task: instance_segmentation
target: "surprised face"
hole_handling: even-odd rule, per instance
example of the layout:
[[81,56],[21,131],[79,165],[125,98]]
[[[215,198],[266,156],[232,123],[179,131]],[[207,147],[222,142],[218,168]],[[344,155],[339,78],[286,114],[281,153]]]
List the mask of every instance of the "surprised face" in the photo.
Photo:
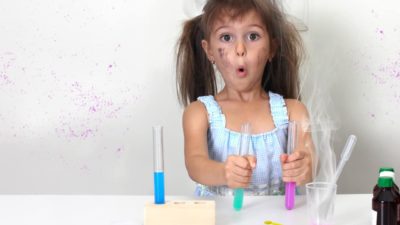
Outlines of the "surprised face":
[[227,14],[216,21],[213,26],[208,41],[203,40],[202,45],[208,57],[211,61],[215,61],[216,65],[222,76],[225,82],[226,87],[244,91],[252,88],[256,85],[261,85],[263,73],[267,61],[272,59],[273,53],[269,36],[267,29],[258,13],[253,10],[233,20]]

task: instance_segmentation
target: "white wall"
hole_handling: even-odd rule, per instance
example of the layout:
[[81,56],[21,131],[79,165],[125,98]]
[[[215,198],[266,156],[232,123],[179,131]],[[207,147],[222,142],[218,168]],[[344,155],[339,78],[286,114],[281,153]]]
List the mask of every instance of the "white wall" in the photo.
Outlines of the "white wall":
[[[174,47],[183,22],[186,18],[183,12],[183,1],[129,1],[125,0],[109,1],[43,1],[1,0],[0,6],[0,193],[136,194],[152,194],[152,125],[159,124],[164,125],[166,189],[167,194],[192,194],[193,185],[186,173],[183,158],[183,141],[181,127],[182,108],[177,103],[175,88],[174,61]],[[399,124],[400,88],[400,25],[400,4],[396,1],[342,1],[310,1],[309,6],[309,31],[302,33],[309,53],[309,59],[305,64],[308,80],[317,79],[325,82],[334,104],[332,114],[340,120],[340,126],[335,137],[335,147],[339,152],[348,134],[358,134],[359,140],[351,160],[346,166],[339,184],[339,192],[369,192],[376,180],[376,173],[379,166],[393,166],[400,172],[398,145]],[[306,83],[306,89],[313,82]]]
[[335,152],[339,155],[348,136],[352,134],[358,135],[358,141],[350,161],[346,165],[339,181],[339,192],[352,193],[370,193],[377,180],[379,166],[394,166],[399,179],[400,167],[399,159],[400,133],[399,120],[400,108],[400,1],[326,1],[312,1],[310,5],[309,22],[309,31],[303,34],[309,54],[309,60],[306,66],[309,73],[305,89],[309,88],[313,80],[318,80],[320,87],[326,87],[332,101],[330,114],[339,121],[334,141]]
[[183,159],[182,136],[180,119],[182,111],[176,100],[174,66],[174,47],[183,18],[182,2],[146,1],[22,1],[1,1],[0,6],[0,144],[0,174],[1,180],[0,193],[88,193],[143,194],[152,192],[153,167],[152,148],[152,126],[159,124],[164,126],[166,176],[167,194],[190,193],[192,184],[186,174]]

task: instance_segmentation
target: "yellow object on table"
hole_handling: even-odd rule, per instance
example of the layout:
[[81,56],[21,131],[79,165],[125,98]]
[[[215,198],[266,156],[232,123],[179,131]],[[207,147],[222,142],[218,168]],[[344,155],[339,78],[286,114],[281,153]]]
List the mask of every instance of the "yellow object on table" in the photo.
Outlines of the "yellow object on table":
[[264,224],[271,225],[282,225],[282,224],[271,221],[268,221],[268,220],[264,222]]

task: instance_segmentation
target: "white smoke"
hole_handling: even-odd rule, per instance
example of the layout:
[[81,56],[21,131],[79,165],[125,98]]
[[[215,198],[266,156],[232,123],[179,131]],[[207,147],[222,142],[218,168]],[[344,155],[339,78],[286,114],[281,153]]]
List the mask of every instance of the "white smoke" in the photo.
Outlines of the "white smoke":
[[304,75],[301,79],[300,92],[302,97],[302,101],[307,107],[309,114],[309,126],[306,131],[311,132],[315,155],[313,169],[313,181],[320,182],[333,182],[334,180],[336,169],[336,157],[333,147],[333,140],[335,132],[338,128],[338,120],[334,118],[335,112],[329,93],[329,89],[328,80],[321,74],[335,74],[333,73],[329,73],[326,68],[315,67],[315,65],[308,65],[308,67],[303,66],[302,70]]

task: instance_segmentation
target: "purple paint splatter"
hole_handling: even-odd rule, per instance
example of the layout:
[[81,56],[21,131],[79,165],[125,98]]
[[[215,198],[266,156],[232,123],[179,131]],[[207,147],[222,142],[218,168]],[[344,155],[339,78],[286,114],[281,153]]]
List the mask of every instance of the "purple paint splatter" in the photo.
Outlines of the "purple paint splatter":
[[15,57],[13,53],[9,52],[4,52],[6,53],[0,54],[0,85],[10,85],[14,84],[10,77],[10,71],[12,66],[13,66],[15,59]]
[[[70,85],[69,93],[66,97],[70,99],[74,110],[80,113],[68,112],[61,112],[59,118],[59,126],[55,130],[56,134],[61,138],[72,139],[82,139],[82,140],[94,137],[99,132],[101,124],[106,120],[119,118],[122,110],[133,102],[139,99],[139,97],[133,94],[130,88],[119,90],[123,97],[116,101],[105,95],[104,92],[100,92],[92,86],[86,86],[77,81]],[[134,90],[137,91],[143,88],[139,87]]]
[[86,129],[85,131],[84,129],[82,133],[81,131],[80,137],[82,137],[84,139],[88,137],[89,136],[93,136],[93,132],[95,132],[91,129]]
[[382,85],[387,89],[389,89],[393,90],[393,99],[396,103],[400,104],[400,100],[399,96],[398,91],[400,88],[400,52],[397,57],[399,57],[397,59],[393,60],[388,60],[388,63],[380,65],[376,71],[371,74],[377,84]]
[[383,78],[383,76],[385,77],[395,79],[398,81],[400,81],[400,56],[399,59],[397,59],[385,65],[381,65],[378,70]]
[[384,30],[381,28],[376,28],[376,33],[378,34],[378,38],[382,41],[384,38]]
[[109,75],[111,75],[113,71],[114,69],[115,71],[116,65],[115,61],[113,64],[109,64],[107,67],[107,71]]

